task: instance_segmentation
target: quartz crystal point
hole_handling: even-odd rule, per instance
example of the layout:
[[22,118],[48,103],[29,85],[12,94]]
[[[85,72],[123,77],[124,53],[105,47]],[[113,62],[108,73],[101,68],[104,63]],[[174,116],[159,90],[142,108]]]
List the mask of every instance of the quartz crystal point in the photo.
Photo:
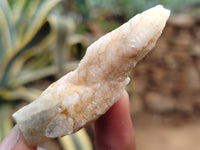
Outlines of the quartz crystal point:
[[105,35],[88,47],[86,54],[80,63],[78,68],[64,76],[56,82],[52,84],[34,101],[30,104],[22,108],[15,113],[13,115],[26,141],[31,145],[37,145],[45,141],[49,138],[53,138],[63,136],[67,134],[72,134],[87,124],[95,120],[109,109],[118,99],[125,88],[129,81],[128,74],[131,69],[135,66],[137,62],[145,56],[154,46],[162,32],[170,13],[170,11],[159,5],[137,15],[121,26],[113,31]]

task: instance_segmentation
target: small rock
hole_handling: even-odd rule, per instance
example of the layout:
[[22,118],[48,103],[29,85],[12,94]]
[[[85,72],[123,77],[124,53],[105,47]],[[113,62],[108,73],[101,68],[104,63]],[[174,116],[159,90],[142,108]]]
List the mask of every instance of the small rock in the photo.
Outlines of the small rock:
[[149,92],[145,97],[146,103],[149,108],[154,111],[162,113],[163,112],[168,112],[173,110],[174,108],[175,102],[174,104],[175,100],[172,97],[158,93],[154,92]]
[[196,38],[199,40],[200,40],[200,26],[196,27],[194,27],[193,30],[195,37]]
[[142,111],[143,109],[143,105],[144,107],[143,102],[140,96],[136,94],[133,94],[130,98],[130,111],[132,115],[133,113],[133,115]]
[[191,27],[195,24],[195,20],[190,16],[185,14],[178,14],[180,15],[175,15],[170,17],[169,21],[169,25],[170,24],[176,27],[186,28],[190,28]]
[[175,37],[172,39],[172,40],[175,45],[184,46],[190,46],[190,43],[191,45],[193,38],[192,40],[192,36],[191,36],[189,31],[187,30],[181,30],[179,34]]
[[185,79],[186,85],[184,86],[187,86],[187,90],[191,90],[191,91],[195,90],[199,90],[200,92],[200,76],[197,70],[194,66],[189,66],[185,68],[185,72],[184,75],[185,75]]
[[192,55],[195,56],[200,57],[200,42],[196,42],[198,43],[195,43],[191,51]]

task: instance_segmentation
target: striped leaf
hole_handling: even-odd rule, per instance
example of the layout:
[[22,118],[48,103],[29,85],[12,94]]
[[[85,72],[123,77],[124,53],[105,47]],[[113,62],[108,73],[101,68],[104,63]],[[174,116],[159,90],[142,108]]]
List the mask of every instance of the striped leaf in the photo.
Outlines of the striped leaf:
[[[53,8],[61,0],[39,0],[29,1],[27,0],[23,7],[21,16],[16,22],[16,29],[18,32],[19,37],[18,42],[17,49],[21,49],[21,47],[24,47],[34,36],[38,31],[44,24],[47,20],[47,16]],[[23,22],[26,24],[22,25],[22,23]]]
[[[11,19],[12,21],[12,14],[10,10],[10,8],[6,0],[0,0],[0,21],[1,19],[0,26],[0,70],[5,62],[5,61],[8,57],[12,55],[12,50],[15,40],[15,33],[13,29],[13,25]],[[0,75],[1,78],[1,74],[2,70],[1,70]]]
[[82,129],[80,130],[74,134],[72,135],[67,135],[61,138],[59,138],[59,140],[63,149],[66,150],[93,150],[92,144],[88,135],[85,129]]
[[[45,39],[49,39],[50,27],[49,23],[47,21],[47,17],[50,12],[60,0],[37,0],[31,1],[27,0],[22,2],[22,4],[16,3],[12,7],[13,9],[12,12],[7,1],[5,0],[0,0],[0,19],[2,20],[0,23],[0,59],[0,87],[8,86],[9,78],[14,77],[20,70],[16,71],[17,68],[13,65],[16,61],[25,51],[29,51],[40,44],[41,48],[48,42],[44,42]],[[16,69],[12,72],[15,72],[15,74],[10,73],[12,68]],[[19,13],[16,16],[15,12]],[[43,45],[41,47],[41,42]]]
[[7,86],[9,83],[9,78],[13,78],[13,74],[11,74],[11,70],[12,68],[15,69],[17,69],[12,66],[15,64],[16,59],[18,59],[24,52],[29,51],[34,47],[39,45],[41,43],[45,44],[42,42],[46,37],[47,39],[50,32],[50,28],[48,23],[46,23],[38,32],[29,43],[16,52],[14,53],[13,53],[12,57],[8,60],[5,66],[1,80],[0,85],[1,86]]
[[11,116],[12,105],[11,103],[1,102],[0,105],[0,123],[1,121],[0,126],[0,141],[1,143],[4,138],[5,138],[12,128],[12,120],[10,114]]

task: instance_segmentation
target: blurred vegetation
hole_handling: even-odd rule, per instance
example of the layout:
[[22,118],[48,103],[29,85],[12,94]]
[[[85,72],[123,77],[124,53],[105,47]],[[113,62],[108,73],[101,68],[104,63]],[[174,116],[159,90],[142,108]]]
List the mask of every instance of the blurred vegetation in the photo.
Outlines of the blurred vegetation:
[[[13,106],[21,100],[31,101],[37,98],[41,93],[42,87],[41,89],[42,84],[38,83],[36,87],[30,86],[31,83],[40,79],[51,75],[55,75],[58,77],[69,71],[73,69],[77,66],[77,62],[69,62],[65,65],[66,60],[65,55],[65,49],[68,49],[77,43],[80,43],[83,38],[80,35],[72,34],[75,30],[76,26],[72,18],[63,16],[59,14],[60,9],[55,7],[61,0],[37,0],[33,1],[27,0],[14,1],[0,0],[0,16],[1,20],[0,27],[0,70],[1,68],[0,77],[0,118],[1,122],[0,127],[0,140],[1,142],[12,128],[13,121],[11,117],[9,117],[13,111]],[[76,138],[69,136],[68,139],[71,139],[72,144],[83,138],[87,138],[86,134],[82,134]],[[64,149],[65,148],[62,141],[61,143]],[[79,147],[84,147],[81,143]]]
[[15,100],[21,98],[27,99],[29,100],[35,98],[34,94],[38,93],[38,89],[25,88],[20,84],[19,79],[24,65],[27,60],[32,57],[36,55],[37,51],[34,51],[34,48],[40,45],[41,49],[50,39],[50,28],[49,24],[46,19],[47,15],[51,10],[58,2],[54,0],[50,2],[46,1],[34,1],[36,2],[28,1],[18,1],[12,2],[13,1],[0,0],[0,16],[1,20],[0,27],[0,36],[1,34],[0,43],[0,70],[1,68],[0,77],[0,93],[1,107],[3,107],[1,110],[1,122],[3,122],[1,125],[1,129],[7,129],[5,130],[0,130],[1,134],[1,141],[7,133],[11,128],[11,118],[9,117],[12,107],[13,103],[4,101],[9,100]]
[[[132,17],[136,14],[143,11],[156,5],[161,4],[172,11],[172,14],[182,13],[186,11],[188,11],[188,9],[199,9],[200,2],[197,0],[73,0],[67,0],[66,2],[65,9],[66,13],[72,12],[70,14],[70,15],[74,13],[80,17],[77,17],[79,22],[82,22],[81,26],[86,25],[92,21],[97,23],[101,28],[107,32],[115,28],[120,24],[124,22]],[[83,29],[82,33],[83,32],[88,28],[79,27],[77,28],[79,29]]]
[[108,0],[33,0],[0,0],[0,69],[0,119],[2,123],[0,126],[0,142],[6,136],[12,127],[13,121],[10,116],[13,112],[14,106],[23,100],[27,101],[31,101],[37,98],[43,89],[47,87],[49,83],[76,67],[79,61],[83,56],[88,45],[93,41],[107,32],[114,29],[137,13],[145,10],[158,4],[162,4],[167,8],[171,9],[173,13],[177,13],[195,9],[199,11],[200,2],[193,0]]

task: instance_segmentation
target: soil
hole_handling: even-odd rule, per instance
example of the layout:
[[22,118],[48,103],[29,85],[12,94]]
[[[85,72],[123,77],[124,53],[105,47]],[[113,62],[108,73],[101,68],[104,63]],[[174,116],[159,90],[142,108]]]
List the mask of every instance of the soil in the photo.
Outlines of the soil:
[[180,126],[159,125],[149,126],[145,126],[141,127],[137,126],[135,129],[137,150],[199,150],[200,148],[200,141],[199,143],[200,135],[200,122],[190,122],[184,124]]

